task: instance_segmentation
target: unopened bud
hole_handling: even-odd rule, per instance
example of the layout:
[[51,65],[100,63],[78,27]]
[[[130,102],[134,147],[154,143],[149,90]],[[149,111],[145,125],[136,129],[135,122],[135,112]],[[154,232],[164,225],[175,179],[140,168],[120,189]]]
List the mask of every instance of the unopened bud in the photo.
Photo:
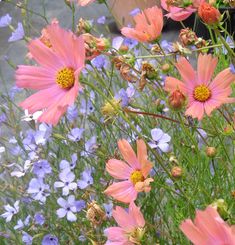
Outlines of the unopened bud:
[[206,155],[211,158],[214,158],[216,155],[217,151],[215,147],[206,147]]
[[212,204],[209,205],[211,206],[217,210],[217,211],[223,219],[227,219],[228,217],[229,212],[228,211],[228,206],[226,202],[225,203],[224,199],[219,199],[215,200]]
[[109,103],[109,101],[105,103],[106,104],[102,107],[101,108],[101,112],[104,116],[109,117],[115,116],[118,112],[118,109],[120,109],[120,100],[117,100],[113,98]]
[[178,89],[174,91],[170,94],[170,95],[168,99],[168,103],[171,108],[175,110],[179,110],[183,108],[186,102],[186,98],[184,94],[179,90]]
[[177,178],[181,177],[183,173],[182,168],[178,166],[174,166],[171,170],[171,173],[172,177]]
[[171,66],[167,63],[166,63],[162,65],[161,70],[165,73],[166,73],[170,70]]

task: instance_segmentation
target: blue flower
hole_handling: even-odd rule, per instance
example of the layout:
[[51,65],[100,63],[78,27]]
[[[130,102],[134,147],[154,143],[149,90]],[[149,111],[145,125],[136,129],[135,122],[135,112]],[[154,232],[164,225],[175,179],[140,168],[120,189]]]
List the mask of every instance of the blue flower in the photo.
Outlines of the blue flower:
[[86,170],[82,172],[80,180],[79,179],[77,184],[80,189],[84,189],[88,187],[88,186],[93,184],[93,178],[91,174],[92,174],[92,172],[90,168],[87,168]]
[[77,212],[79,212],[86,207],[86,204],[84,200],[77,200],[79,201],[75,201],[75,204]]
[[12,17],[8,14],[6,14],[6,15],[1,17],[0,20],[0,27],[5,27],[11,24]]
[[169,143],[171,139],[171,138],[168,134],[164,133],[161,129],[157,128],[151,130],[151,134],[153,141],[149,142],[149,146],[154,149],[154,148],[158,148],[163,152],[169,152],[170,148]]
[[37,200],[45,204],[46,198],[49,194],[48,192],[49,190],[49,186],[43,183],[43,179],[39,179],[33,178],[30,182],[27,191],[30,194],[32,194],[32,198],[35,200]]
[[35,175],[37,175],[38,178],[44,178],[46,174],[50,174],[52,171],[52,169],[48,161],[44,160],[40,160],[35,163],[34,162],[33,171]]
[[100,55],[98,56],[93,59],[92,60],[91,62],[93,66],[95,66],[98,70],[102,70],[102,68],[107,68],[108,64],[108,62],[107,57],[103,55]]
[[90,99],[86,100],[87,99],[83,99],[81,100],[80,113],[84,115],[86,115],[84,114],[89,115],[94,112],[95,109],[93,105],[91,100]]
[[69,162],[66,160],[62,160],[60,163],[60,168],[61,170],[65,170],[70,171],[75,168],[77,160],[77,154],[75,153],[73,154],[72,154],[71,158],[71,162]]
[[133,49],[134,47],[138,45],[138,41],[133,39],[127,38],[125,38],[123,44],[129,48],[129,49]]
[[44,236],[42,241],[41,245],[58,245],[59,243],[58,238],[56,236],[49,234],[48,234]]
[[1,214],[1,217],[5,218],[6,222],[10,222],[13,216],[14,215],[18,213],[19,211],[19,201],[16,201],[13,206],[9,205],[10,204],[4,205],[4,209],[7,211],[5,213]]
[[77,186],[78,185],[74,182],[73,182],[75,178],[75,174],[72,172],[68,172],[68,170],[66,169],[59,174],[59,179],[62,181],[58,181],[54,183],[54,187],[57,188],[62,188],[62,195],[66,196],[68,195],[70,190],[76,190]]
[[22,239],[23,243],[27,245],[31,245],[33,241],[33,237],[31,236],[27,233],[23,231],[22,234],[23,232]]
[[14,226],[14,230],[18,230],[22,229],[26,226],[28,226],[30,221],[31,217],[29,214],[23,222],[21,219],[17,221],[17,225]]
[[138,8],[136,8],[132,10],[129,14],[129,15],[133,17],[141,12],[142,11]]
[[98,24],[105,24],[106,18],[105,16],[102,16],[98,18],[97,21]]
[[68,135],[68,138],[72,141],[76,142],[80,140],[82,137],[84,130],[83,128],[73,128]]
[[82,150],[81,155],[86,157],[93,153],[97,147],[96,140],[96,136],[94,136],[90,138],[85,144],[85,151],[83,151]]
[[77,218],[75,214],[73,214],[77,212],[77,208],[75,204],[75,199],[74,195],[70,195],[67,200],[64,199],[60,197],[59,199],[58,197],[57,203],[62,207],[57,210],[57,214],[59,218],[62,218],[66,216],[68,221],[72,222],[77,220]]
[[231,62],[230,66],[230,70],[232,74],[235,74],[235,67]]
[[8,40],[8,42],[12,42],[20,40],[24,37],[25,33],[24,35],[24,31],[22,23],[19,22],[17,27],[18,28],[13,31],[11,36]]
[[74,121],[77,117],[78,119],[78,110],[76,105],[72,105],[68,107],[67,112],[67,117],[69,121],[70,122]]
[[112,216],[113,207],[113,203],[109,202],[111,203],[106,203],[108,204],[104,203],[103,205],[105,209],[106,216],[109,218],[113,217]]
[[45,218],[41,213],[37,212],[34,216],[35,224],[43,225],[45,222]]

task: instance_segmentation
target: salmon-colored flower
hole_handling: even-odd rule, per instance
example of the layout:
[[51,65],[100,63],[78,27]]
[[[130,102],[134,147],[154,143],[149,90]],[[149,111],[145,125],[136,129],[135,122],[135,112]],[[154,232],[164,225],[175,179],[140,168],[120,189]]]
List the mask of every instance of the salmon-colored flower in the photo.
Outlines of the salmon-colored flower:
[[213,245],[218,244],[235,245],[235,238],[234,227],[230,227],[219,215],[215,208],[209,206],[203,211],[199,211],[201,210],[196,211],[196,217],[194,223],[189,219],[185,220],[180,226],[181,230],[194,245]]
[[178,89],[188,96],[188,100],[187,109],[185,114],[201,120],[205,113],[209,116],[213,110],[221,106],[222,104],[235,102],[235,98],[228,98],[232,91],[230,87],[230,84],[235,81],[235,74],[232,74],[229,68],[222,71],[212,80],[212,76],[216,67],[218,60],[217,58],[213,58],[212,55],[208,54],[204,55],[200,54],[198,58],[198,69],[197,73],[186,59],[181,57],[176,64],[176,67],[181,75],[183,82],[173,77],[167,77],[165,83],[165,91],[172,92]]
[[153,7],[149,8],[148,8],[143,11],[140,13],[134,16],[134,20],[136,24],[135,28],[133,28],[125,27],[121,29],[122,34],[127,37],[135,39],[141,42],[151,42],[156,40],[161,34],[161,33],[163,26],[163,17],[162,10],[156,6]]
[[153,166],[151,162],[147,158],[147,149],[146,145],[143,140],[137,140],[137,157],[133,150],[128,142],[124,139],[118,141],[118,146],[121,153],[124,159],[127,163],[120,160],[115,159],[111,159],[107,162],[106,166],[106,170],[108,171],[110,175],[117,179],[122,180],[122,182],[114,183],[106,189],[104,193],[111,196],[119,201],[126,203],[129,203],[137,198],[137,194],[142,191],[149,192],[151,188],[149,183],[153,181],[153,179],[147,177],[149,173]]
[[55,125],[57,124],[60,118],[66,111],[68,106],[74,103],[79,90],[82,88],[79,82],[78,77],[84,66],[85,56],[85,49],[82,37],[77,37],[71,32],[60,28],[58,24],[54,23],[45,28],[51,45],[51,48],[38,39],[34,40],[29,43],[29,50],[33,58],[40,66],[19,65],[16,74],[16,84],[18,87],[39,90],[39,91],[28,98],[19,105],[23,108],[27,109],[30,114],[40,110],[44,110],[42,114],[38,119],[39,122],[44,122]]
[[211,25],[216,24],[220,21],[221,15],[218,9],[209,4],[209,3],[204,2],[200,4],[198,10],[198,14],[200,17],[206,24]]
[[205,1],[203,0],[193,0],[191,5],[185,7],[181,7],[180,4],[176,5],[175,3],[178,3],[179,1],[178,2],[173,0],[161,0],[161,4],[162,8],[168,12],[170,12],[164,16],[170,18],[175,21],[182,21],[188,18],[192,13],[196,12],[200,2]]
[[104,232],[108,239],[108,240],[105,245],[129,245],[140,244],[140,242],[144,234],[144,230],[145,222],[143,215],[140,210],[140,208],[136,206],[134,202],[130,202],[128,213],[123,207],[117,206],[112,215],[119,226],[107,228]]

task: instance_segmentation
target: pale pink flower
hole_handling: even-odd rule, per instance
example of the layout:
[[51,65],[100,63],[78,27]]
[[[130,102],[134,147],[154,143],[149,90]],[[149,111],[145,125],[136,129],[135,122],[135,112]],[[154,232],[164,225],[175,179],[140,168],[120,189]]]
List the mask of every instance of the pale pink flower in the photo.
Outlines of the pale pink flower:
[[134,20],[136,24],[135,28],[133,28],[125,27],[121,29],[122,34],[127,37],[135,39],[141,42],[151,42],[157,40],[157,39],[161,34],[161,33],[163,26],[163,17],[162,10],[156,6],[150,8],[148,8],[143,11],[140,13],[134,16]]
[[175,65],[179,72],[183,80],[181,81],[173,77],[167,77],[165,83],[165,91],[172,92],[178,89],[184,94],[188,96],[188,100],[187,109],[185,114],[201,120],[205,112],[209,117],[213,110],[221,106],[222,104],[235,102],[235,98],[228,98],[232,91],[230,87],[231,83],[235,81],[235,74],[232,74],[229,68],[222,71],[212,80],[212,76],[217,65],[218,59],[213,57],[209,54],[204,55],[200,54],[198,58],[198,71],[196,72],[186,58],[181,57]]
[[143,140],[137,140],[137,157],[130,145],[126,140],[123,139],[118,141],[118,146],[121,153],[124,159],[127,163],[120,160],[114,159],[110,159],[106,164],[106,169],[112,177],[123,181],[114,183],[106,189],[104,193],[111,196],[119,201],[126,203],[129,203],[137,198],[138,192],[143,192],[141,191],[149,192],[151,188],[149,183],[153,181],[151,178],[147,178],[148,175],[153,166],[151,162],[147,158],[147,149],[146,145]]
[[118,225],[117,227],[113,227],[107,228],[104,232],[108,239],[108,240],[105,245],[126,245],[141,244],[139,243],[144,234],[144,230],[145,222],[143,215],[140,210],[140,208],[136,206],[134,202],[130,202],[128,213],[123,207],[117,206],[115,210],[113,210],[113,216]]
[[219,215],[215,208],[209,206],[203,211],[199,211],[201,210],[196,211],[196,215],[194,223],[189,219],[185,220],[180,226],[181,230],[194,245],[210,245],[221,244],[226,245],[235,245],[235,238],[234,227],[230,227]]
[[85,49],[82,37],[76,37],[72,32],[61,29],[57,23],[53,23],[45,29],[51,45],[50,48],[39,39],[34,40],[29,43],[29,50],[33,58],[40,66],[20,65],[16,71],[16,83],[17,87],[39,90],[38,92],[32,95],[20,104],[21,107],[28,110],[31,114],[42,109],[43,111],[42,115],[38,118],[38,122],[44,122],[55,125],[57,124],[60,118],[66,111],[69,105],[73,104],[77,96],[79,90],[82,88],[78,79],[80,72],[83,69],[85,60]]
[[168,12],[170,12],[164,16],[172,19],[176,21],[182,21],[188,18],[192,13],[196,12],[200,2],[205,0],[194,0],[192,4],[191,5],[184,8],[183,7],[179,7],[167,4],[167,0],[161,0],[161,4],[162,8]]

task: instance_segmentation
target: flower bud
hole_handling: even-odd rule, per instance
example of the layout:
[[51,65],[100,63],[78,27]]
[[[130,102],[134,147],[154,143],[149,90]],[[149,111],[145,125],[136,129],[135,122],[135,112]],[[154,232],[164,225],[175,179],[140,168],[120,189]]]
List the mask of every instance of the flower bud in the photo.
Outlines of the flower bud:
[[211,158],[214,158],[216,155],[217,151],[215,147],[206,147],[206,155]]
[[218,9],[217,9],[208,3],[204,2],[202,2],[199,6],[198,10],[198,14],[200,17],[206,24],[211,25],[218,24],[219,20],[220,22],[221,15]]
[[171,68],[170,64],[166,63],[162,65],[161,70],[165,73],[167,73],[170,69]]
[[171,170],[171,173],[172,177],[176,178],[180,178],[183,174],[182,168],[178,166],[174,166]]
[[113,98],[110,103],[108,100],[108,103],[107,101],[103,107],[101,107],[101,112],[104,116],[108,117],[106,116],[110,117],[114,116],[118,113],[118,109],[120,109],[120,100],[115,99]]
[[82,18],[80,18],[78,23],[77,26],[76,34],[79,35],[86,33],[90,33],[91,29],[92,29],[92,25],[90,21],[86,20],[85,20]]
[[170,94],[170,95],[168,99],[169,106],[173,109],[175,110],[179,110],[183,108],[186,102],[186,98],[184,94],[179,90],[178,89],[174,91]]
[[142,65],[142,75],[143,75],[148,79],[153,80],[151,79],[156,79],[157,75],[157,72],[155,68],[150,64],[146,62],[143,62]]

